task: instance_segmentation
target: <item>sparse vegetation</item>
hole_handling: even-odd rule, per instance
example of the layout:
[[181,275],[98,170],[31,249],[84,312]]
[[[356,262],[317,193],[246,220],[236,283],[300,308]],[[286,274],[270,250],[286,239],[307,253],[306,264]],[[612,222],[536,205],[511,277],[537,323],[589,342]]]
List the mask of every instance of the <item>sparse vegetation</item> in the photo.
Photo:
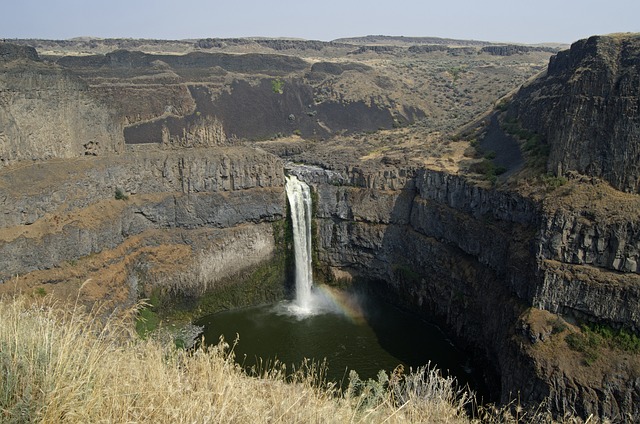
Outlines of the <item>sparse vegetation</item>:
[[496,166],[491,159],[485,158],[479,162],[472,164],[469,169],[472,172],[483,175],[485,179],[493,184],[497,181],[497,177],[505,172],[506,172],[506,168],[501,166]]
[[156,311],[156,307],[154,304],[158,303],[158,296],[154,294],[148,303],[141,305],[136,318],[135,327],[137,334],[142,337],[145,338],[157,329],[160,322],[160,317]]
[[490,160],[491,160],[495,159],[496,156],[496,152],[494,151],[489,151],[484,154],[484,158]]
[[549,174],[545,174],[540,177],[545,187],[549,190],[553,190],[562,186],[567,183],[567,179],[564,177],[557,177],[553,175]]
[[193,299],[186,299],[186,305],[172,305],[168,310],[175,314],[185,314],[189,318],[214,313],[219,311],[268,302],[274,302],[285,298],[284,280],[285,276],[286,259],[284,254],[279,254],[270,261],[266,262],[255,268],[245,275],[234,276],[234,284],[230,284],[228,280],[217,283],[217,288],[206,293],[197,300],[194,309]]
[[454,82],[455,82],[459,79],[461,74],[466,72],[467,70],[465,66],[456,66],[449,69],[448,72],[452,77]]
[[522,127],[518,121],[514,119],[506,118],[502,123],[502,127],[505,132],[517,138],[522,142],[521,146],[526,155],[527,165],[531,168],[544,172],[550,151],[550,146],[542,139],[540,135],[526,129]]
[[115,199],[118,200],[128,200],[128,195],[126,195],[122,189],[118,187],[115,191]]
[[509,105],[509,103],[507,100],[503,99],[496,103],[495,108],[498,111],[503,112],[507,110]]
[[141,337],[145,337],[157,329],[160,320],[157,314],[151,308],[146,307],[141,309],[136,322],[136,331]]
[[592,325],[582,324],[580,332],[573,332],[564,337],[570,349],[584,353],[584,361],[586,365],[592,365],[600,356],[602,348],[615,349],[635,354],[640,353],[640,338],[637,336],[623,329],[616,330],[607,326],[590,324]]
[[587,327],[589,331],[598,335],[612,348],[636,354],[640,354],[640,338],[634,334],[622,329],[617,330],[603,325],[594,325]]
[[283,94],[284,84],[284,82],[278,78],[277,78],[273,80],[272,80],[271,84],[272,90],[275,94]]
[[588,329],[588,327],[583,327],[583,331],[580,333],[574,332],[569,334],[564,338],[568,346],[573,350],[583,353],[585,365],[591,365],[599,358],[599,350],[601,343],[601,338],[593,332]]
[[566,330],[567,329],[567,325],[566,321],[559,317],[558,317],[554,320],[547,323],[552,326],[552,334],[559,334]]

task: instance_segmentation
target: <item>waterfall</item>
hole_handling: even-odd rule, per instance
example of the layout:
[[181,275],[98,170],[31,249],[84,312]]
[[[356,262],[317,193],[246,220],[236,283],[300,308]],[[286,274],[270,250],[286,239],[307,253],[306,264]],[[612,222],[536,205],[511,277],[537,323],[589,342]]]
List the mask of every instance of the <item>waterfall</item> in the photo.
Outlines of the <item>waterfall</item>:
[[303,311],[310,312],[312,305],[312,297],[311,288],[313,283],[312,274],[312,259],[311,254],[312,250],[311,229],[311,208],[312,204],[309,186],[292,175],[287,177],[285,187],[291,211],[291,217],[293,229],[293,234],[295,265],[295,270],[296,306]]

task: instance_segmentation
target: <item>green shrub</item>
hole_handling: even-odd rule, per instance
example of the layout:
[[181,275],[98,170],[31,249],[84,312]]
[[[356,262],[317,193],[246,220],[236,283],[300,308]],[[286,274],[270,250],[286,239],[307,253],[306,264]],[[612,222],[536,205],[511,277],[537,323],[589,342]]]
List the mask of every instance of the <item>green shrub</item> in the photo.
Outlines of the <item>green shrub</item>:
[[610,327],[602,325],[591,325],[589,330],[603,338],[608,343],[611,348],[633,353],[640,353],[640,338],[637,336],[623,329],[615,330]]
[[564,177],[557,177],[550,174],[545,174],[540,177],[542,182],[548,190],[553,190],[566,184],[568,180]]
[[462,66],[457,66],[455,67],[449,68],[447,72],[452,76],[454,82],[455,82],[460,78],[460,74],[467,72],[466,68]]
[[507,111],[509,104],[506,100],[502,100],[495,105],[495,109],[501,112]]
[[553,326],[552,327],[552,333],[553,335],[561,333],[567,329],[568,328],[566,323],[567,322],[562,319],[563,318],[557,317],[556,318],[551,320],[547,320],[547,325]]
[[484,176],[485,180],[489,181],[491,184],[495,184],[497,180],[497,176],[502,174],[507,171],[505,167],[498,167],[494,164],[492,160],[486,158],[481,161],[473,164],[469,167],[470,171]]
[[495,175],[499,176],[500,175],[504,174],[507,170],[507,168],[503,166],[497,166],[495,169]]
[[275,94],[283,94],[284,82],[278,78],[275,78],[277,79],[272,80],[271,84],[272,90]]
[[620,330],[613,338],[615,346],[622,350],[630,352],[637,354],[640,353],[640,338],[633,334],[629,333],[624,330]]
[[578,333],[571,333],[566,336],[565,340],[570,349],[582,353],[585,365],[591,365],[599,358],[599,349],[602,344],[602,337],[590,330],[587,326],[582,326],[582,332]]
[[521,147],[523,151],[527,153],[526,157],[527,161],[527,166],[531,168],[543,170],[545,169],[550,150],[550,146],[544,141],[540,135],[532,131],[530,131],[522,127],[515,117],[505,118],[501,124],[502,130],[518,139],[522,142]]
[[151,333],[156,330],[160,322],[160,319],[157,313],[153,311],[151,305],[140,310],[135,325],[136,332],[142,337],[145,338]]
[[118,200],[126,200],[128,199],[128,195],[125,194],[121,188],[116,188],[115,193],[115,199]]
[[495,159],[496,157],[496,152],[494,151],[489,151],[484,154],[484,158],[490,160]]
[[607,326],[590,324],[589,325],[583,324],[579,333],[570,333],[564,338],[568,345],[572,350],[584,353],[585,364],[590,365],[598,359],[601,348],[605,347],[635,354],[640,354],[640,338],[637,336],[623,329],[617,330]]

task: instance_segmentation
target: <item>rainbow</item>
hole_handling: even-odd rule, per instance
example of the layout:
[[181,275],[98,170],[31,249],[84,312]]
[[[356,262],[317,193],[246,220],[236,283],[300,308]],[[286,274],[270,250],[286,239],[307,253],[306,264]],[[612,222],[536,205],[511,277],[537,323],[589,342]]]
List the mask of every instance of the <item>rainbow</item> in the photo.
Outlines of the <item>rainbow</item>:
[[365,323],[364,314],[357,299],[354,295],[332,287],[324,285],[314,285],[314,291],[316,295],[321,297],[323,301],[327,303],[322,309],[328,309],[333,310],[342,314],[355,324],[361,324]]

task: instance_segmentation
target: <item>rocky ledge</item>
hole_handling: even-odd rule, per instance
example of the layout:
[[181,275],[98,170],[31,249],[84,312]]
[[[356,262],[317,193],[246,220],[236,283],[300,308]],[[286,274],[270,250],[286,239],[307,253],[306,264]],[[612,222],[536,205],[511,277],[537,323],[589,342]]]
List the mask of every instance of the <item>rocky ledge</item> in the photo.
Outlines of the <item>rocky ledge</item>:
[[100,293],[118,304],[135,301],[141,293],[149,293],[152,286],[191,296],[202,294],[217,283],[273,259],[276,252],[273,224],[283,220],[285,215],[284,177],[282,163],[274,156],[251,148],[233,148],[194,149],[177,152],[132,152],[126,156],[90,157],[31,164],[0,170],[0,194],[5,212],[0,221],[0,256],[2,260],[0,278],[6,288],[10,279],[20,284],[49,290],[52,283],[57,291],[65,291],[64,285],[74,285],[86,280],[91,282],[82,286],[88,300],[101,298]]

